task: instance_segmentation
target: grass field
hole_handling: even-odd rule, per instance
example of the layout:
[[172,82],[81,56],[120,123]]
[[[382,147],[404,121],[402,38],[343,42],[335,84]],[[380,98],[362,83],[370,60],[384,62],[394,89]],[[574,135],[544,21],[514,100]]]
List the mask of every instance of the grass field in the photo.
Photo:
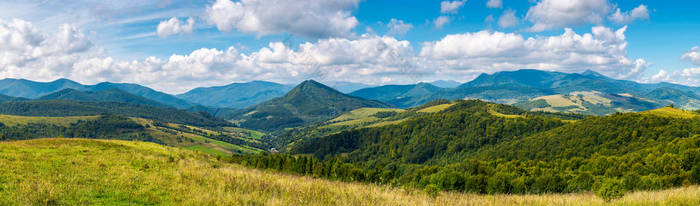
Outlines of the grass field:
[[59,117],[48,117],[28,116],[24,116],[8,115],[0,114],[0,123],[10,126],[20,125],[32,123],[50,124],[55,125],[64,126],[68,126],[73,123],[77,122],[79,120],[89,120],[98,118],[100,116],[81,116]]
[[664,107],[656,109],[640,112],[642,114],[649,114],[661,116],[665,117],[684,118],[689,118],[700,117],[698,114],[693,112],[669,107]]
[[442,104],[429,107],[418,110],[417,112],[430,113],[434,113],[439,112],[452,106],[456,104],[457,103],[450,103],[448,104]]
[[435,199],[421,191],[368,184],[346,183],[244,168],[238,165],[223,163],[203,153],[140,142],[107,140],[65,139],[38,139],[24,141],[0,142],[0,194],[0,205],[700,205],[700,187],[694,186],[661,191],[631,193],[620,199],[607,203],[592,194],[497,195],[484,195],[457,193],[440,193]]

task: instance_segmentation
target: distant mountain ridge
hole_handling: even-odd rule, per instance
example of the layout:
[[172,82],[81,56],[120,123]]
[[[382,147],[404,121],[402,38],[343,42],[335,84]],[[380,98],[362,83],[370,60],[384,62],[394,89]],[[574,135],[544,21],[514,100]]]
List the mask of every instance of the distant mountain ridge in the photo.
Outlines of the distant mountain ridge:
[[234,83],[222,86],[208,87],[199,87],[182,94],[176,95],[177,97],[188,101],[206,106],[217,107],[244,108],[273,98],[282,96],[287,92],[292,89],[292,86],[280,84],[272,82],[262,81],[250,81],[252,82],[240,83]]
[[113,89],[119,89],[125,92],[143,97],[161,103],[161,104],[183,109],[194,106],[194,105],[186,101],[177,98],[171,95],[151,89],[147,87],[136,84],[124,83],[118,83],[104,82],[93,85],[84,85],[68,79],[60,79],[49,82],[39,82],[23,79],[15,79],[8,78],[0,80],[0,94],[16,97],[35,99],[56,92],[66,89],[71,89],[79,91],[91,91],[89,92],[101,91]]
[[229,119],[240,123],[242,127],[269,131],[273,131],[278,129],[299,126],[304,124],[327,119],[334,117],[348,111],[364,107],[390,107],[387,104],[373,100],[368,100],[344,94],[334,89],[313,80],[308,80],[299,84],[293,89],[283,96],[246,108],[224,116],[225,119]]
[[98,102],[117,102],[135,104],[139,104],[158,107],[168,107],[168,105],[163,104],[159,102],[136,95],[114,88],[116,89],[109,89],[97,91],[81,91],[73,89],[66,89],[40,97],[39,96],[38,100],[73,100],[77,101]]
[[[661,83],[647,84],[624,80],[613,79],[596,72],[589,70],[582,73],[571,73],[555,72],[527,69],[522,70],[497,72],[492,74],[482,74],[476,78],[457,87],[437,90],[419,95],[405,95],[404,92],[416,85],[386,86],[367,88],[351,93],[356,96],[388,102],[402,108],[414,107],[433,100],[442,99],[479,99],[501,103],[513,104],[518,103],[523,104],[536,98],[555,95],[586,94],[603,93],[600,95],[612,98],[610,104],[601,106],[593,103],[593,107],[600,107],[600,110],[586,114],[605,114],[615,111],[638,111],[652,109],[669,104],[675,103],[677,107],[687,109],[695,109],[700,108],[700,87],[694,87],[668,83]],[[549,105],[539,105],[547,107],[552,111],[564,111],[575,112],[566,107],[560,107]],[[651,92],[662,87],[663,91]],[[641,107],[633,104],[642,103]],[[585,103],[577,102],[578,106]]]

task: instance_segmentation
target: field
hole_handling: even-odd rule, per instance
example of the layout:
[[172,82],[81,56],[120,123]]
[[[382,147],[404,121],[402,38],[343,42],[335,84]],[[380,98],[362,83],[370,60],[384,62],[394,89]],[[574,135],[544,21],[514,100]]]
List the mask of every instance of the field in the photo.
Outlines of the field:
[[346,183],[244,168],[238,165],[223,163],[204,153],[168,147],[150,143],[108,140],[62,139],[36,139],[36,140],[0,142],[0,196],[0,205],[149,205],[153,204],[174,205],[696,205],[700,204],[700,187],[694,186],[654,192],[633,192],[620,199],[607,203],[591,194],[503,195],[482,195],[458,193],[440,193],[434,198],[421,191],[369,184]]
[[0,123],[4,124],[7,126],[13,126],[23,124],[33,123],[48,124],[63,126],[67,126],[80,120],[88,120],[97,118],[99,116],[81,116],[59,117],[48,117],[28,116],[24,116],[8,115],[0,114]]

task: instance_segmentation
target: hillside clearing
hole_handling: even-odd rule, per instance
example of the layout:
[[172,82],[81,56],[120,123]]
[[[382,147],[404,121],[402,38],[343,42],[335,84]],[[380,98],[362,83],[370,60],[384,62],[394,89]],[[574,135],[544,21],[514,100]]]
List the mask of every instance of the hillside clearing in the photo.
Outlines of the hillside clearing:
[[481,195],[458,193],[442,193],[433,199],[421,191],[369,184],[346,183],[244,168],[238,165],[222,163],[205,154],[148,143],[127,141],[72,139],[34,139],[36,140],[0,142],[0,176],[0,205],[141,205],[148,204],[179,205],[696,205],[700,204],[700,187],[694,186],[654,192],[635,192],[610,203],[606,203],[592,194],[504,195]]

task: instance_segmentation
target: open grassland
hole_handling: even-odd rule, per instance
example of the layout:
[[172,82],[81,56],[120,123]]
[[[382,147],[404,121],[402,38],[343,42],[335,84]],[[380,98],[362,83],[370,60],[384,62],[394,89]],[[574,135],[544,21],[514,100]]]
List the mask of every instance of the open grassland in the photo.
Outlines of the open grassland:
[[697,113],[690,111],[683,110],[670,107],[663,107],[661,108],[645,111],[639,113],[644,114],[648,114],[660,116],[664,117],[683,118],[691,118],[700,117]]
[[441,104],[433,106],[432,106],[418,110],[417,112],[430,113],[434,113],[439,112],[452,106],[456,104],[457,103],[451,103],[447,104]]
[[282,174],[245,168],[234,164],[223,163],[203,153],[163,146],[151,143],[109,140],[61,139],[37,139],[33,140],[0,143],[0,193],[0,205],[700,205],[700,187],[694,186],[654,192],[639,192],[631,193],[620,199],[607,203],[592,194],[502,195],[482,195],[458,193],[440,193],[434,198],[418,190],[395,188],[379,185],[348,183]]
[[[229,156],[234,153],[243,154],[255,154],[261,152],[262,150],[255,148],[242,145],[238,145],[205,137],[205,134],[215,134],[218,132],[198,127],[171,123],[167,123],[168,127],[158,126],[151,120],[140,118],[131,118],[136,122],[144,126],[150,135],[160,140],[164,143],[169,146],[186,148],[187,149],[200,151],[214,155]],[[248,141],[259,141],[252,139],[240,137],[240,139]],[[172,128],[185,128],[182,130],[177,130]]]
[[1,123],[7,126],[23,125],[31,123],[48,124],[62,126],[68,126],[72,123],[74,123],[80,120],[90,120],[98,118],[100,116],[80,116],[58,117],[51,117],[29,116],[24,116],[8,115],[0,114],[0,123]]

